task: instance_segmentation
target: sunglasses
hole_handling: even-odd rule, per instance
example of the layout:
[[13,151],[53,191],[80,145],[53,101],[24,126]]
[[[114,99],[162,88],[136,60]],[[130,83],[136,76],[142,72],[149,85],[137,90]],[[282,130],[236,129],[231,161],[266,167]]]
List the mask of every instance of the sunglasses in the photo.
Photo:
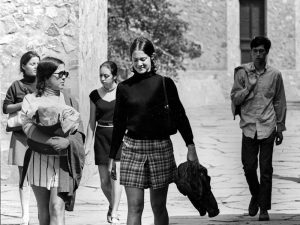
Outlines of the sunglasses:
[[64,75],[66,79],[69,75],[69,72],[65,71],[61,71],[58,73],[53,73],[54,76],[58,79],[64,78],[63,77]]

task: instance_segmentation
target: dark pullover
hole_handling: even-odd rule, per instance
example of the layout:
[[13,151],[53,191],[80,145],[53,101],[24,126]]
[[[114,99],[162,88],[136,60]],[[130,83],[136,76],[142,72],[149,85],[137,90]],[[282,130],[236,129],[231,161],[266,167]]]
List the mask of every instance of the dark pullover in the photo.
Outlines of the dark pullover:
[[[146,74],[135,74],[130,78],[120,83],[117,88],[116,97],[116,101],[113,121],[114,125],[112,141],[110,154],[109,158],[115,158],[116,155],[119,149],[126,131],[128,136],[132,136],[136,139],[148,139],[152,140],[170,138],[163,127],[163,117],[161,112],[163,111],[165,100],[162,80],[162,76],[161,76],[151,72]],[[187,145],[193,144],[193,135],[189,121],[179,98],[176,86],[171,78],[166,77],[165,81],[168,99],[170,107],[176,116],[177,127]]]

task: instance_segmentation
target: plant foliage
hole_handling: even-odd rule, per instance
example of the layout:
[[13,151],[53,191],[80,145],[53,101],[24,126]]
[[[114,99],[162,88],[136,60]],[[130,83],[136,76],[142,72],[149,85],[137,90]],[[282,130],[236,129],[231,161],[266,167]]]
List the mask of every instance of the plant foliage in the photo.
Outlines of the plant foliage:
[[130,45],[135,38],[139,36],[143,36],[148,38],[152,41],[156,48],[157,60],[159,67],[159,72],[164,75],[176,77],[179,70],[185,70],[183,63],[183,59],[187,57],[192,58],[200,57],[201,53],[201,46],[188,40],[183,36],[188,29],[188,23],[179,18],[179,12],[172,11],[172,5],[169,1],[163,0],[109,0],[108,15],[108,59],[116,62],[125,76],[128,74],[130,66],[130,60],[129,51]]

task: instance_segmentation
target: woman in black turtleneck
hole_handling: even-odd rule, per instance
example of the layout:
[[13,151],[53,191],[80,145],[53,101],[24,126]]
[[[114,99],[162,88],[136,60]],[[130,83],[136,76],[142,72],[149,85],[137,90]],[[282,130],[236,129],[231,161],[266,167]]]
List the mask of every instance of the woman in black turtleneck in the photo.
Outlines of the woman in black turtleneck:
[[[163,78],[156,73],[156,67],[153,59],[155,54],[155,50],[153,44],[146,38],[141,37],[134,40],[130,49],[130,54],[133,66],[134,75],[126,81],[120,83],[117,88],[116,97],[116,101],[113,121],[114,125],[110,155],[109,170],[115,158],[120,147],[122,152],[121,161],[120,183],[124,185],[127,197],[128,207],[127,225],[137,225],[141,224],[141,218],[144,205],[144,189],[150,188],[150,196],[151,204],[154,215],[154,225],[164,225],[169,224],[168,213],[166,207],[166,202],[168,189],[168,185],[174,181],[174,173],[176,170],[176,164],[174,159],[172,143],[170,139],[169,134],[164,126],[164,119],[163,115],[165,99],[163,85]],[[172,79],[165,77],[165,84],[170,107],[175,113],[177,128],[181,134],[188,148],[187,157],[190,161],[198,160],[193,140],[193,134],[187,117],[178,95],[177,89]]]
[[[39,55],[35,52],[29,51],[22,56],[20,62],[20,70],[23,75],[23,79],[14,81],[7,91],[6,97],[3,103],[3,113],[6,114],[13,113],[21,110],[23,99],[25,95],[29,93],[33,93],[36,89],[36,71],[38,63],[40,59]],[[27,148],[26,137],[25,133],[21,130],[13,131],[10,142],[8,164],[11,165],[17,165],[19,169],[20,178],[22,172],[24,156]],[[29,220],[29,200],[30,190],[28,185],[19,191],[21,203],[23,224],[28,224]]]

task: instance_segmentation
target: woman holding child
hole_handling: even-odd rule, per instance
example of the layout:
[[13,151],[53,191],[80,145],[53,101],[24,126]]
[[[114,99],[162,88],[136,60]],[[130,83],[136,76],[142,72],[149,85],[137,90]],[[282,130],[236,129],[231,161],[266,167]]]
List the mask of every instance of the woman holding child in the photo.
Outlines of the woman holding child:
[[[27,169],[29,180],[36,198],[38,210],[38,216],[40,225],[64,225],[65,221],[64,214],[65,210],[73,210],[75,193],[76,189],[78,188],[82,172],[84,160],[84,147],[83,149],[84,134],[82,130],[82,124],[80,123],[79,127],[71,132],[62,132],[60,113],[49,114],[49,117],[53,116],[57,116],[57,124],[48,127],[45,130],[38,119],[38,113],[41,106],[49,105],[49,107],[54,105],[63,107],[67,105],[75,108],[74,112],[79,109],[74,98],[63,92],[65,80],[68,76],[68,72],[66,72],[64,62],[56,58],[50,57],[46,57],[39,62],[37,69],[37,91],[31,94],[25,96],[22,107],[23,129],[28,139],[29,150],[26,153],[25,157],[30,159],[28,164],[24,161],[24,169]],[[32,113],[36,108],[37,114]],[[48,119],[53,120],[53,118]]]

